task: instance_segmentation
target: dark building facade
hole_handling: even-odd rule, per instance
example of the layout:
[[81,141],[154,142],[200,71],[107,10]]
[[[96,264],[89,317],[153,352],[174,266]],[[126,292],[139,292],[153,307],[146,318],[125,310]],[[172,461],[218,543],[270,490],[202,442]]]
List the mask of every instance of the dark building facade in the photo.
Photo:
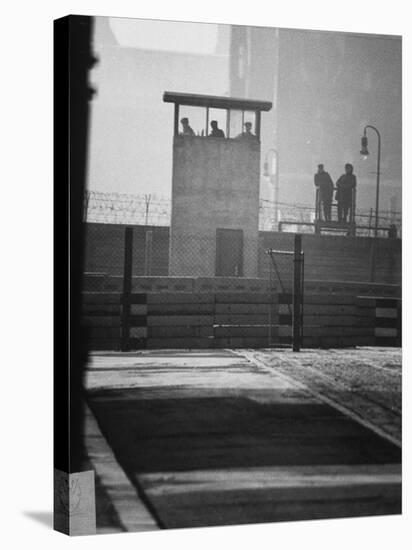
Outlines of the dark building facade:
[[374,206],[376,172],[376,148],[375,135],[370,138],[370,157],[366,162],[360,159],[360,140],[365,124],[372,124],[378,127],[382,135],[381,196],[381,207],[384,211],[394,205],[400,210],[402,159],[401,141],[402,131],[401,37],[317,31],[232,26],[230,74],[231,95],[257,99],[270,99],[275,106],[262,131],[262,158],[270,147],[275,147],[279,154],[280,182],[280,201],[313,204],[313,174],[318,163],[323,162],[335,181],[342,174],[345,162],[353,162],[359,183],[358,206],[364,210]]

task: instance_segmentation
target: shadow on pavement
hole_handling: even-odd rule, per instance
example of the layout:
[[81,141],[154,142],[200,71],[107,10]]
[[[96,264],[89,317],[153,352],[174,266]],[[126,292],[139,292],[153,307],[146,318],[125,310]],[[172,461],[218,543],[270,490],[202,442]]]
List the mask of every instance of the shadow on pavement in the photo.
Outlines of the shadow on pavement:
[[[135,389],[98,391],[89,396],[89,402],[102,431],[121,466],[134,484],[143,488],[164,527],[179,527],[322,518],[400,513],[400,486],[398,480],[363,482],[336,483],[336,475],[317,486],[293,482],[289,487],[260,485],[251,489],[237,489],[236,482],[224,488],[224,484],[204,484],[199,477],[212,470],[229,476],[238,469],[248,472],[249,480],[262,468],[291,468],[295,473],[310,466],[317,475],[324,475],[325,469],[351,467],[356,475],[357,467],[374,469],[399,464],[401,460],[401,449],[324,403],[308,403],[305,399],[286,402],[258,403],[244,396],[150,398],[155,388],[146,388],[143,393]],[[190,484],[181,476],[188,471],[192,477]]]

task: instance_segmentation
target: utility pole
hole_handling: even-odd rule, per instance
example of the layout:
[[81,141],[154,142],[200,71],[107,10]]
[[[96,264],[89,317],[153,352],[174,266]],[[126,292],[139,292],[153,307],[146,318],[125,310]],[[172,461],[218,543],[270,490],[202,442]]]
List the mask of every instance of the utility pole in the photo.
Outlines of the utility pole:
[[377,135],[378,139],[377,167],[376,192],[375,220],[375,239],[378,235],[379,219],[379,198],[380,176],[381,148],[381,137],[380,133],[377,128],[371,125],[366,125],[364,128],[364,134],[361,140],[361,149],[360,153],[363,157],[367,157],[369,154],[368,148],[367,131],[368,128],[374,130]]
[[146,193],[145,195],[145,224],[147,227],[148,223],[149,212],[151,199],[151,194],[147,195]]

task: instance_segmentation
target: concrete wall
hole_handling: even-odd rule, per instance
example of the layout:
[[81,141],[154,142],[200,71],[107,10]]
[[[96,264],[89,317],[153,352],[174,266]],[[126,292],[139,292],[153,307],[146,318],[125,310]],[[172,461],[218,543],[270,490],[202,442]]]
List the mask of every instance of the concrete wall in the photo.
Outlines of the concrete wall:
[[215,138],[187,137],[176,136],[174,140],[173,159],[172,208],[170,256],[170,275],[215,276],[216,236],[216,228],[235,229],[243,229],[243,274],[247,277],[257,277],[257,256],[258,234],[260,152],[259,141],[231,140]]
[[[86,292],[83,296],[83,321],[89,327],[90,349],[119,349],[122,335],[128,340],[127,349],[211,348],[264,347],[292,344],[292,317],[290,310],[293,294],[260,292],[170,292],[137,293],[132,295],[130,322],[122,325],[121,320],[122,293]],[[366,346],[401,346],[401,300],[396,298],[360,297],[356,294],[337,293],[325,294],[315,294],[305,293],[303,312],[303,347],[318,348]]]
[[[327,236],[310,235],[304,234],[302,238],[303,249],[305,253],[305,280],[361,282],[370,281],[371,254],[375,239],[363,237]],[[124,226],[120,225],[88,223],[87,228],[85,271],[91,273],[102,273],[121,276],[123,272],[123,258]],[[168,276],[169,242],[169,227],[134,226],[134,240],[133,273],[136,277],[144,275],[146,232],[153,231],[152,276]],[[402,241],[398,239],[389,239],[379,238],[376,245],[376,273],[375,282],[401,285],[401,257]],[[270,248],[293,250],[294,233],[259,232],[259,243],[251,253],[258,257],[258,277],[268,279],[269,273],[269,259],[264,250]],[[204,254],[210,265],[193,263],[187,266],[194,270],[187,274],[193,277],[207,277],[208,272],[214,274],[215,256],[205,251]],[[285,281],[291,281],[292,262],[290,257],[278,257],[278,267]],[[204,272],[199,271],[204,266]],[[239,284],[244,282],[239,278]],[[206,248],[205,240],[202,245]]]
[[[398,239],[380,238],[376,240],[368,237],[357,237],[317,235],[303,234],[302,239],[302,247],[305,254],[305,278],[311,280],[365,282],[371,280],[371,264],[375,253],[375,272],[374,281],[379,283],[396,284],[401,284],[401,257],[402,241]],[[278,249],[293,250],[294,233],[260,232],[260,250],[271,248]],[[269,259],[262,253],[259,257],[259,277],[269,277]],[[277,257],[279,269],[286,279],[291,269],[291,259],[287,257]]]

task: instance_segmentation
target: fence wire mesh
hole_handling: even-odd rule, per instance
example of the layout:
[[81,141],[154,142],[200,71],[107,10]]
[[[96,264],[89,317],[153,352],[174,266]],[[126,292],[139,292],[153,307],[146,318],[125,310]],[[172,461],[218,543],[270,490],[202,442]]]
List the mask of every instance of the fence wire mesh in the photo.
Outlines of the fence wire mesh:
[[[260,232],[252,237],[239,230],[223,230],[209,236],[188,234],[171,234],[169,227],[153,226],[131,226],[133,235],[132,254],[132,274],[134,278],[159,278],[154,288],[152,282],[139,281],[141,290],[168,290],[173,282],[173,290],[193,290],[194,283],[186,279],[206,279],[197,283],[202,289],[211,291],[218,286],[222,290],[255,290],[264,291],[271,274],[271,267],[266,254],[266,249],[293,250],[294,233]],[[386,238],[375,244],[374,239],[359,239],[354,242],[351,238],[340,239],[338,246],[336,239],[323,237],[319,239],[314,235],[304,235],[303,241],[306,252],[307,280],[352,281],[370,281],[373,258],[375,282],[399,284],[401,274],[400,241]],[[125,225],[86,223],[85,290],[120,290],[124,271]],[[289,260],[281,255],[277,259],[277,268],[286,288],[291,283]],[[230,280],[230,286],[225,285],[225,280]],[[173,281],[160,281],[168,277]],[[212,283],[208,280],[213,278],[218,280]]]
[[[132,273],[134,277],[207,277],[256,278],[262,275],[262,271],[264,251],[257,234],[253,238],[244,235],[241,230],[225,230],[223,235],[216,234],[209,237],[202,235],[185,234],[181,235],[171,235],[168,227],[154,226],[131,226],[133,231],[133,262]],[[88,223],[86,231],[85,269],[86,276],[90,279],[104,276],[113,278],[122,277],[124,268],[125,238],[125,225]]]

